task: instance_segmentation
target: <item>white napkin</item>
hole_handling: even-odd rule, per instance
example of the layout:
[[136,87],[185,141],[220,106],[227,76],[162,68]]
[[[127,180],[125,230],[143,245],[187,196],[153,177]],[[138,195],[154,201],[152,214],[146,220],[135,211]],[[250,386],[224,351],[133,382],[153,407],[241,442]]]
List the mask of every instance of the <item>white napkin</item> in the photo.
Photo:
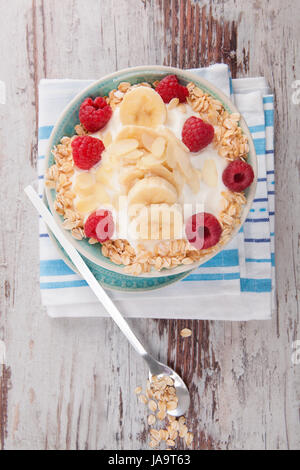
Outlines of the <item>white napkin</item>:
[[[194,72],[210,81],[228,95],[233,94],[238,108],[245,117],[253,136],[258,156],[259,165],[257,194],[249,216],[243,228],[231,243],[223,251],[210,261],[196,270],[187,278],[172,285],[159,290],[145,293],[133,293],[108,291],[124,315],[132,317],[238,320],[265,319],[270,318],[272,307],[272,292],[274,292],[274,280],[272,290],[272,263],[274,266],[274,168],[273,135],[273,97],[269,95],[266,83],[263,78],[232,80],[227,66],[223,64],[216,64],[208,68],[194,70]],[[41,286],[42,301],[51,317],[79,317],[106,316],[106,313],[86,284],[77,274],[73,273],[59,256],[57,249],[47,235],[45,224],[40,220]],[[40,84],[39,105],[39,192],[43,193],[44,158],[47,142],[54,124],[59,114],[73,97],[94,80],[42,80]]]

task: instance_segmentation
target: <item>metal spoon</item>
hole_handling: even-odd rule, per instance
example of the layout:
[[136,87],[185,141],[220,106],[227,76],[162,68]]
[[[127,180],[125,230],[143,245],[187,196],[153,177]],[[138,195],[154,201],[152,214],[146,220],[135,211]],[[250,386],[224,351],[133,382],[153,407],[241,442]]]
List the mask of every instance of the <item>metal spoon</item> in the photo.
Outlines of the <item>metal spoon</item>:
[[160,376],[167,375],[173,379],[178,399],[178,404],[177,408],[167,412],[171,415],[176,416],[181,416],[188,410],[190,402],[189,392],[185,384],[179,375],[171,368],[157,361],[147,352],[113,302],[96,279],[76,249],[65,236],[63,232],[48,209],[39,197],[33,187],[29,185],[24,190],[26,194],[51,231],[65,250],[72,261],[82,276],[86,281],[104,307],[139,355],[147,362],[149,369],[149,373],[150,381],[153,375],[160,377]]

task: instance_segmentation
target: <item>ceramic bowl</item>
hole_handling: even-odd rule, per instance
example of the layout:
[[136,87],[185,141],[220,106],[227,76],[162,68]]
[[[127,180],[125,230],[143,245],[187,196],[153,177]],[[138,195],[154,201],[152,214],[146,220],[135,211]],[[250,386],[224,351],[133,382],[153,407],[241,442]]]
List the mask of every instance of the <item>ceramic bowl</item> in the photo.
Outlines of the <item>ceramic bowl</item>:
[[[175,74],[184,86],[192,81],[200,88],[221,102],[230,113],[238,112],[237,108],[225,94],[206,80],[190,72],[175,68],[160,66],[141,66],[122,70],[106,76],[94,82],[77,95],[64,110],[58,119],[51,134],[46,154],[46,169],[54,163],[54,158],[51,152],[52,148],[59,143],[62,137],[74,135],[74,128],[79,122],[79,108],[85,98],[108,95],[111,90],[116,88],[120,82],[129,82],[133,84],[141,82],[147,82],[152,83],[157,80],[161,80],[165,76],[169,74]],[[190,265],[181,265],[171,270],[153,271],[138,277],[132,276],[124,273],[122,266],[118,266],[102,255],[98,245],[90,245],[87,240],[76,241],[69,232],[65,231],[66,235],[83,257],[99,281],[107,287],[120,290],[133,291],[151,290],[162,287],[183,278],[199,266],[205,263],[226,247],[226,243],[217,251]],[[244,119],[241,117],[239,124],[248,139],[250,149],[248,159],[254,170],[255,180],[251,186],[246,190],[247,204],[244,206],[240,225],[236,227],[227,243],[237,234],[245,220],[251,207],[254,198],[256,187],[257,159],[251,135]],[[55,190],[46,188],[45,193],[50,210],[61,224],[64,219],[55,212],[53,205],[55,200]],[[70,266],[70,261],[63,256]]]

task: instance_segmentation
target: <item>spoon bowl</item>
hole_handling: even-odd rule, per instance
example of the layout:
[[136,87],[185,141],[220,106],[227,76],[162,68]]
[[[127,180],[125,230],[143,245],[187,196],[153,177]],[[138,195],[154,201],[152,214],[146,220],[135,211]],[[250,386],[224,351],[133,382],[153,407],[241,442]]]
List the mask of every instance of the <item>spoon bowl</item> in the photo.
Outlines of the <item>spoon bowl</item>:
[[190,404],[190,395],[188,389],[186,385],[182,379],[173,369],[166,365],[154,359],[150,354],[146,354],[143,359],[147,362],[149,369],[149,380],[151,381],[153,376],[158,376],[156,377],[161,378],[164,376],[168,376],[172,378],[174,382],[174,386],[176,390],[176,395],[178,399],[178,405],[176,409],[172,410],[168,410],[167,413],[172,416],[179,417],[185,414],[189,408]]

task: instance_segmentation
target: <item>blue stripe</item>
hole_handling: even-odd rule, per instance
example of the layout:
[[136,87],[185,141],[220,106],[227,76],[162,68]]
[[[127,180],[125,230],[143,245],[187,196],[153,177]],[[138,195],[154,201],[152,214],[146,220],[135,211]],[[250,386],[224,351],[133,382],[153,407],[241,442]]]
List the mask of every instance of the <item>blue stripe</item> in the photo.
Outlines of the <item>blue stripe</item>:
[[259,178],[258,177],[257,182],[266,182],[267,180],[267,178]]
[[246,238],[243,240],[247,243],[269,243],[270,241],[270,239],[268,238],[264,239]]
[[[275,173],[274,170],[269,170],[271,171],[267,171],[267,175],[273,175]],[[267,152],[268,152],[268,151],[267,150]]]
[[266,259],[250,258],[246,258],[245,261],[249,263],[253,262],[254,263],[271,263],[271,259]]
[[53,260],[41,260],[40,263],[40,276],[57,276],[74,274],[74,271],[70,269],[64,261],[60,259],[57,259]]
[[273,127],[274,123],[274,111],[272,110],[265,110],[265,123],[266,127]]
[[265,208],[259,208],[259,209],[254,210],[256,209],[250,209],[250,212],[254,213],[257,211],[255,210],[259,210],[259,212],[265,212],[268,210]]
[[274,231],[273,233],[272,231],[270,235],[272,236],[270,237],[272,237],[276,236],[275,235]]
[[252,140],[254,141],[255,148],[257,155],[265,155],[266,142],[265,138],[260,138],[262,139],[256,139]]
[[274,99],[273,96],[267,96],[263,98],[263,103],[273,103]]
[[255,198],[253,202],[268,202],[268,198],[257,198],[256,200]]
[[253,126],[249,127],[249,129],[251,133],[264,132],[265,130],[265,125],[256,125],[258,126]]
[[39,140],[42,139],[48,139],[50,136],[54,126],[41,126],[43,127],[39,127],[38,136]]
[[[274,150],[266,150],[266,152],[264,153],[269,154],[274,154]],[[267,171],[267,173],[268,173],[268,172]],[[274,172],[273,171],[273,173],[274,173]]]
[[271,292],[272,290],[272,283],[271,279],[255,279],[241,278],[240,282],[241,286],[241,291],[244,292],[255,292],[259,293],[266,292]]
[[248,218],[247,217],[246,222],[254,223],[267,222],[271,221],[268,219],[270,218],[262,218],[258,219]]
[[229,280],[233,280],[240,279],[240,274],[238,273],[224,273],[220,274],[192,274],[187,277],[187,278],[183,279],[183,281],[212,281]]
[[269,212],[270,217],[271,216],[274,216],[275,214],[275,212]]
[[275,267],[275,253],[271,253],[271,262],[273,267]]
[[238,266],[239,264],[239,253],[237,249],[233,249],[231,250],[225,250],[218,254],[210,260],[206,262],[206,263],[199,267],[199,269],[203,268],[218,267],[225,267]]
[[74,281],[54,282],[50,282],[40,283],[40,287],[42,290],[51,289],[69,288],[76,287],[87,286],[87,285],[86,281],[82,280],[76,280],[78,281]]
[[275,191],[268,191],[268,195],[275,195]]
[[41,238],[46,238],[50,236],[46,233],[42,233],[38,236]]
[[43,154],[42,156],[38,156],[39,161],[40,160],[45,159],[45,157]]
[[44,175],[40,175],[39,174],[38,179],[44,179]]

